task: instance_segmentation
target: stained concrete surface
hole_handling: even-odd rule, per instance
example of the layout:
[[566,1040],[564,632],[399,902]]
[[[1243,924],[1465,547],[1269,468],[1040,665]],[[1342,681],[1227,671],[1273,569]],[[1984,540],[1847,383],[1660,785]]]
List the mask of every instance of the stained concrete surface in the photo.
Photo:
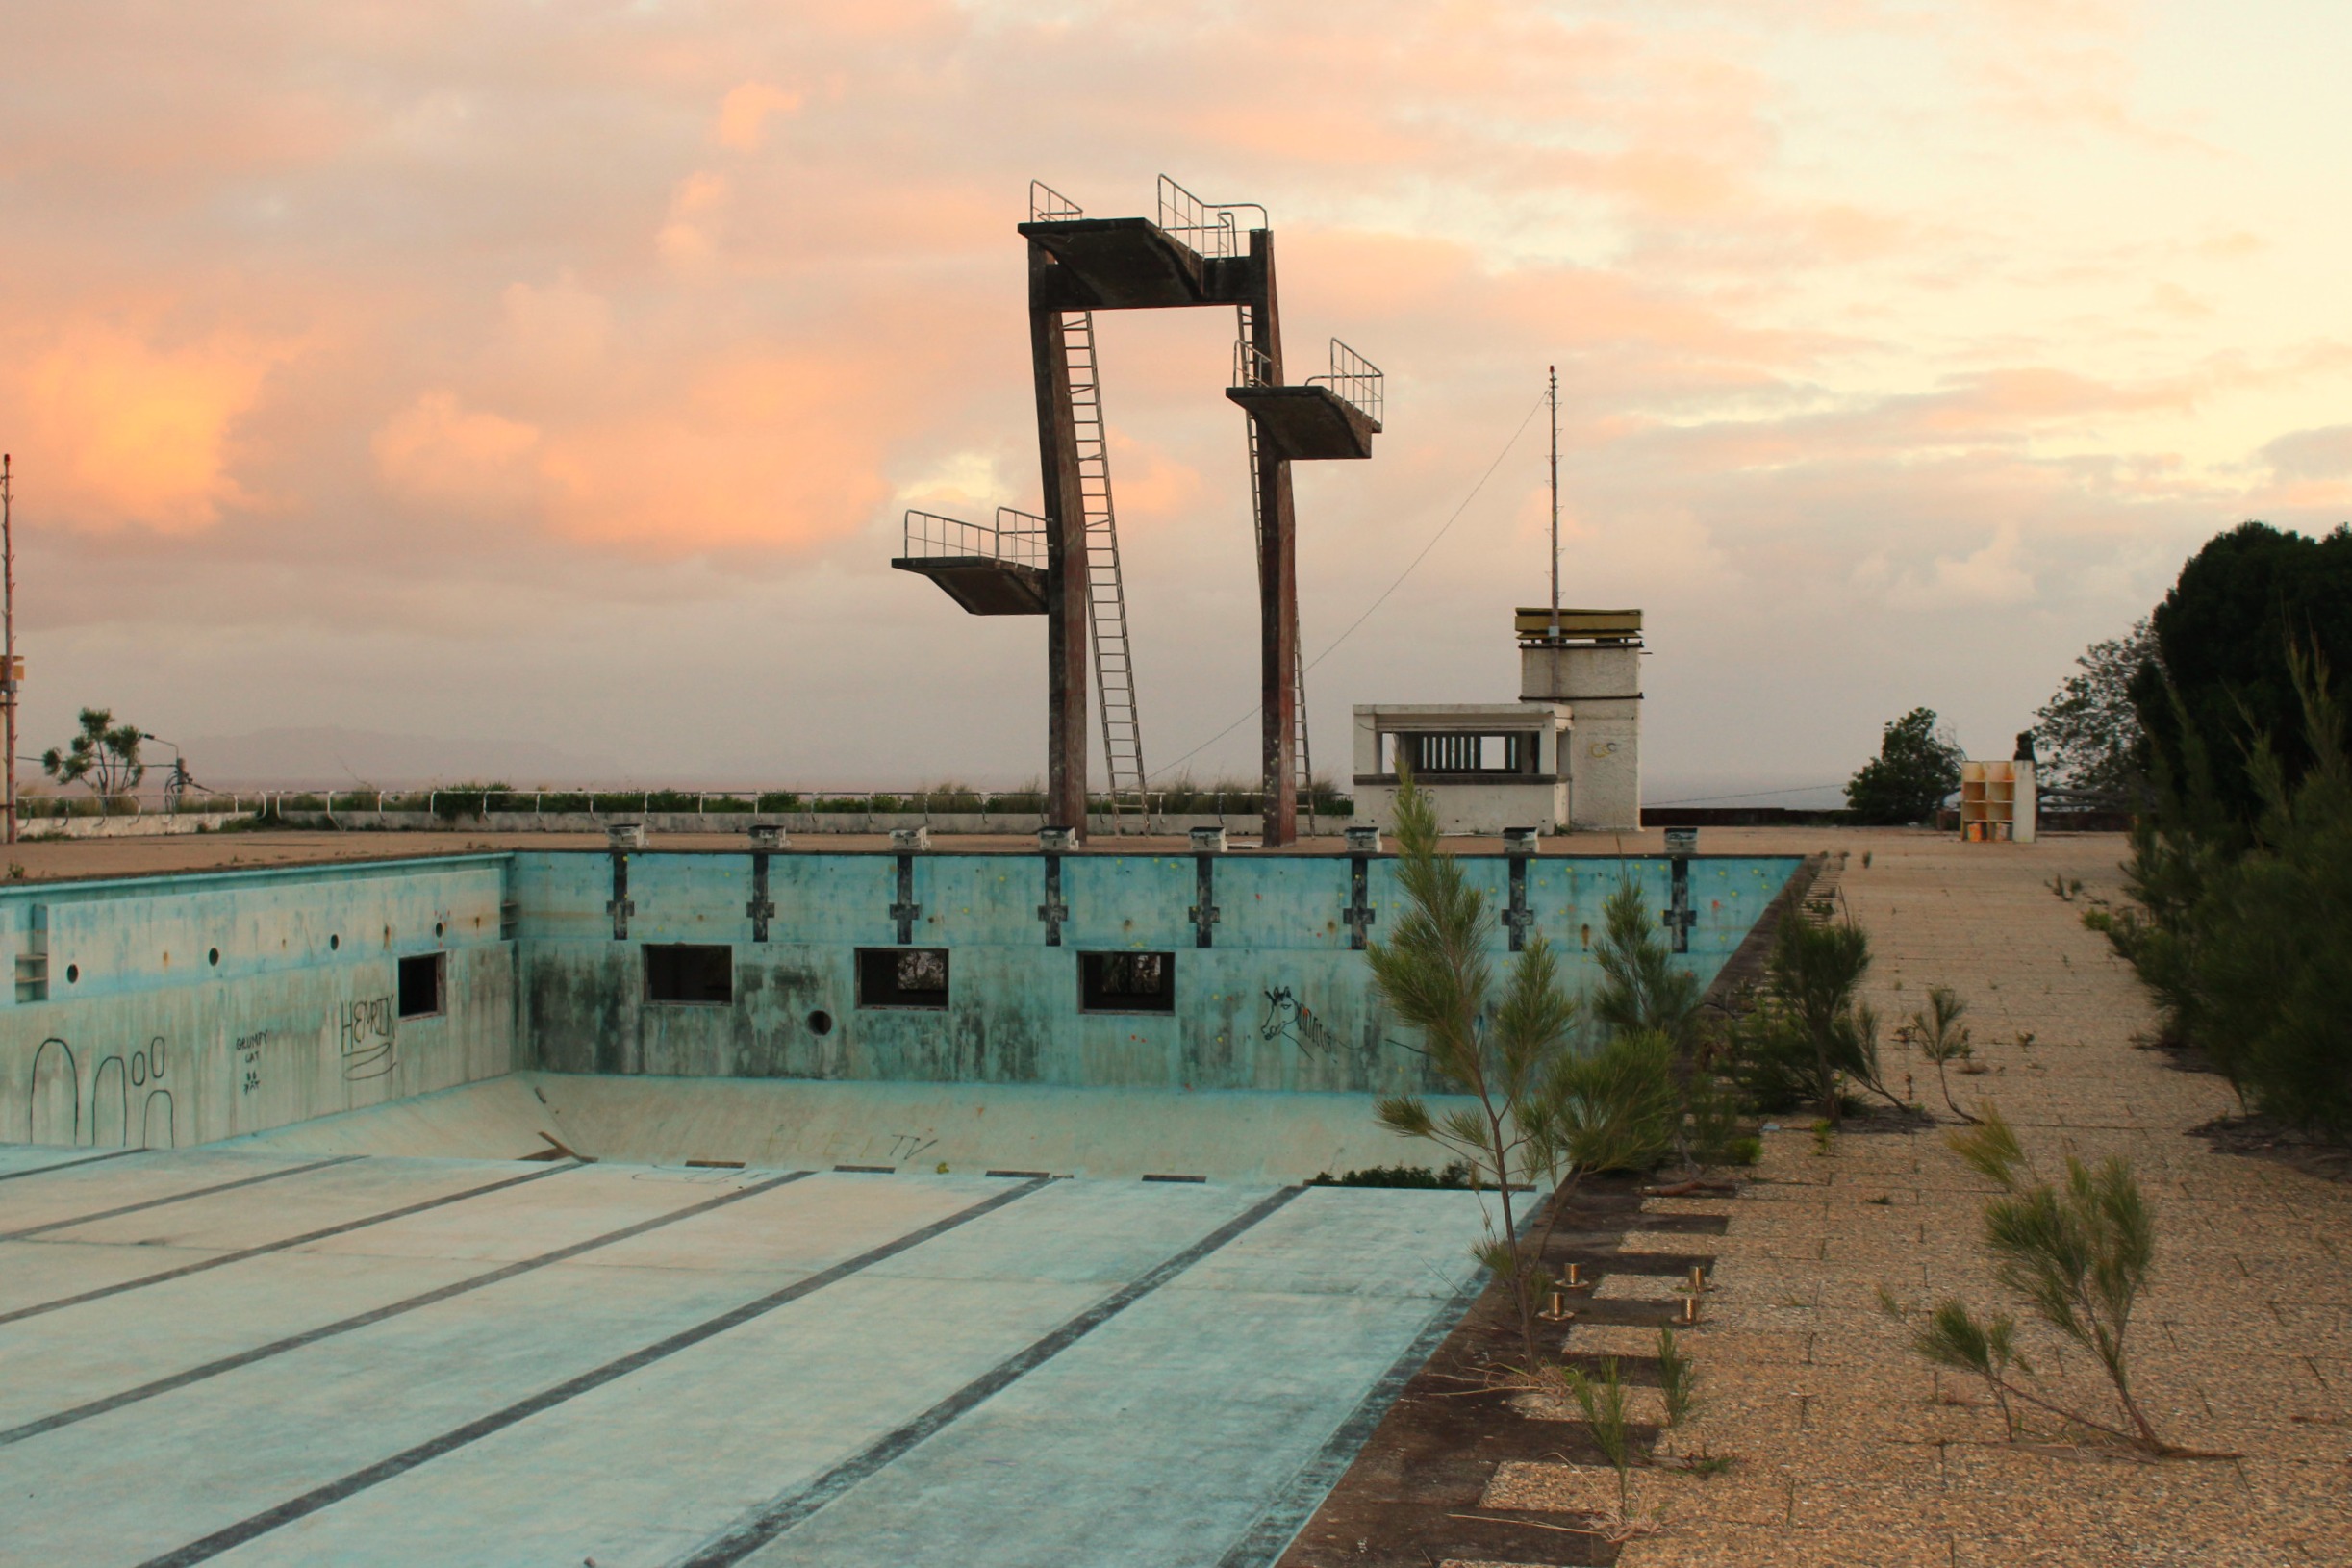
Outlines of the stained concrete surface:
[[679,1562],[1169,1565],[1271,1560],[1255,1542],[1304,1517],[1294,1478],[1329,1452],[1361,1403],[1431,1321],[1457,1312],[1479,1219],[1471,1195],[1136,1182],[366,1157],[336,1164],[257,1149],[155,1151],[114,1158],[0,1147],[0,1233],[50,1227],[0,1245],[0,1563],[662,1564]]

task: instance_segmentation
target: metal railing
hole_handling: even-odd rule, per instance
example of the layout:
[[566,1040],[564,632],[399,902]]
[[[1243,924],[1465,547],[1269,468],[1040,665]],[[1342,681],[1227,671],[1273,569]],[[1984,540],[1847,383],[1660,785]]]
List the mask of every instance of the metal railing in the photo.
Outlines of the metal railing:
[[1083,210],[1075,202],[1036,179],[1029,184],[1029,213],[1031,221],[1060,221],[1083,216]]
[[[186,797],[175,810],[164,810],[137,796],[55,797],[30,797],[20,801],[19,821],[27,824],[91,818],[214,814],[269,820],[321,816],[333,822],[423,816],[454,822],[495,815],[642,818],[656,815],[727,817],[789,815],[844,816],[1024,818],[1040,816],[1047,806],[1043,792],[1028,790],[778,791],[422,789],[287,790]],[[1180,786],[1119,799],[1104,794],[1089,795],[1089,814],[1107,818],[1141,806],[1150,823],[1183,816],[1257,816],[1263,799],[1256,790]],[[1301,792],[1302,809],[1330,817],[1353,812],[1349,798],[1321,786]]]
[[1378,424],[1384,421],[1384,371],[1334,337],[1329,341],[1329,370],[1328,374],[1308,378],[1308,384],[1326,386],[1336,395],[1365,414]]
[[911,508],[904,514],[902,554],[904,559],[986,558],[1044,570],[1047,564],[1047,520],[1009,507],[999,507],[995,526],[977,524]]
[[1234,345],[1233,375],[1231,386],[1241,388],[1277,385],[1271,357],[1258,349],[1247,335],[1237,339]]
[[1259,219],[1253,228],[1271,227],[1264,206],[1254,203],[1208,203],[1162,173],[1157,182],[1157,226],[1204,257],[1232,257],[1247,253],[1246,232],[1237,215],[1253,211]]

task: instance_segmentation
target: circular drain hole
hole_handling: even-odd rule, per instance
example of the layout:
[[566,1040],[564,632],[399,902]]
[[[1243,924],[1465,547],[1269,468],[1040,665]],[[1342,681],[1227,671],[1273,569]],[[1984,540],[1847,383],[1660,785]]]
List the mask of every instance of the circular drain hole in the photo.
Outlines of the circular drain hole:
[[208,962],[212,965],[216,967],[220,959],[220,953],[218,948],[213,948],[208,950]]
[[331,934],[330,939],[330,950],[338,950],[340,948],[340,934]]
[[812,1033],[821,1036],[828,1034],[833,1026],[833,1019],[829,1012],[821,1009],[813,1011],[808,1015],[807,1024]]
[[434,928],[436,939],[441,938],[444,933],[445,928],[443,923],[437,922]]
[[68,964],[66,971],[66,979],[68,984],[78,983],[79,972],[78,965]]

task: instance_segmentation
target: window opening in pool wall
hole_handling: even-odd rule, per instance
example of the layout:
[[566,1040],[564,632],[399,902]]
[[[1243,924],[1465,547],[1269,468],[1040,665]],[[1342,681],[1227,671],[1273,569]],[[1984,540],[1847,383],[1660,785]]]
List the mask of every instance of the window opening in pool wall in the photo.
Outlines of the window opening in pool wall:
[[1173,952],[1113,951],[1080,953],[1080,1007],[1083,1012],[1151,1013],[1174,1013],[1176,998],[1176,956]]
[[732,948],[724,945],[648,944],[644,947],[645,996],[648,1003],[723,1005],[732,1003]]
[[949,951],[942,948],[886,948],[857,949],[858,1005],[862,1008],[912,1008],[946,1009],[949,1000]]
[[438,1015],[443,1012],[444,983],[444,955],[438,952],[402,958],[397,963],[398,1017],[404,1020]]

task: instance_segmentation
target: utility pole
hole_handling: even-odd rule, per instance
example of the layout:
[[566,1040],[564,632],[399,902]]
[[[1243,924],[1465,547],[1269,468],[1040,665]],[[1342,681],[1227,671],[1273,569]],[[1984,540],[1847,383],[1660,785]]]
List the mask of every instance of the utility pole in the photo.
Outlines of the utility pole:
[[18,838],[16,763],[19,668],[13,642],[13,573],[12,498],[12,458],[0,452],[0,702],[5,708],[5,818],[4,842],[13,845]]
[[1551,555],[1550,639],[1555,647],[1561,637],[1559,563],[1558,416],[1556,366],[1551,366],[1549,370],[1548,401],[1550,413],[1550,534]]

